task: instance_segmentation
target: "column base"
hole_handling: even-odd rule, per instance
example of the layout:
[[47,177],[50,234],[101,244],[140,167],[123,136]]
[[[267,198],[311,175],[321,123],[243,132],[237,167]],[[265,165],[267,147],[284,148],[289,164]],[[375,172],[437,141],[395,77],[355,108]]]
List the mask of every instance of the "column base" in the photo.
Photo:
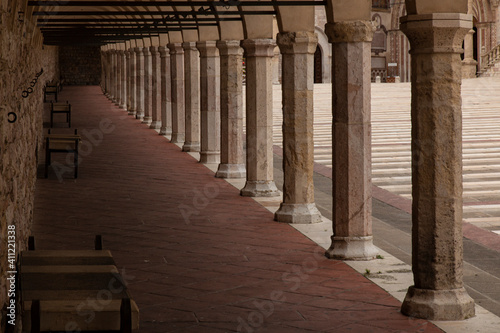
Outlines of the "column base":
[[402,305],[401,312],[408,316],[431,320],[464,320],[475,316],[475,307],[473,299],[469,296],[464,288],[448,290],[440,290],[420,289],[410,286],[404,301]]
[[182,151],[185,152],[199,152],[201,148],[200,147],[200,143],[198,142],[185,142],[182,148]]
[[171,135],[172,133],[172,129],[170,128],[165,127],[161,127],[160,130],[159,135]]
[[463,79],[472,78],[476,78],[477,65],[477,61],[473,59],[466,59],[462,61],[462,77]]
[[142,120],[142,124],[150,125],[152,122],[152,117],[150,116],[144,116]]
[[281,203],[280,208],[275,213],[274,217],[276,221],[281,222],[296,224],[306,224],[319,223],[323,221],[321,214],[314,203],[291,204],[289,203]]
[[140,111],[136,112],[136,119],[138,119],[142,121],[144,117],[144,113],[143,111]]
[[124,109],[124,111],[127,111],[127,109],[126,105],[123,104],[119,105],[120,110],[121,109]]
[[185,134],[183,133],[173,133],[170,142],[173,143],[184,143],[185,141]]
[[325,254],[327,258],[331,259],[365,261],[375,259],[378,252],[377,248],[373,244],[373,236],[355,237],[341,237],[331,236],[332,244]]
[[220,178],[224,178],[228,179],[233,178],[246,178],[246,169],[244,164],[221,164],[223,163],[219,164],[217,172],[216,171],[215,177]]
[[134,116],[138,113],[136,111],[132,109],[128,109],[128,115],[130,115]]
[[218,151],[204,151],[200,152],[200,163],[206,164],[215,163],[220,163],[220,152]]
[[280,196],[280,192],[277,188],[273,180],[267,181],[251,181],[247,180],[245,186],[240,192],[240,196],[253,197],[273,197]]
[[152,121],[149,128],[152,129],[159,130],[161,126],[161,121]]

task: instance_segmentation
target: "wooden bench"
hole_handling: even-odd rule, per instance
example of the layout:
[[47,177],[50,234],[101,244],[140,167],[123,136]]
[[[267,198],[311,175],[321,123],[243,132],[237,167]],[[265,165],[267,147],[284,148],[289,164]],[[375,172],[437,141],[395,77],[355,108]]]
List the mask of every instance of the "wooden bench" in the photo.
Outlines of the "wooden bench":
[[139,309],[133,300],[115,264],[110,251],[102,250],[58,251],[42,250],[21,251],[19,265],[23,331],[35,333],[49,331],[77,332],[94,331],[117,331],[129,333],[139,328]]
[[61,153],[74,153],[74,178],[78,178],[78,150],[81,137],[75,128],[74,134],[51,134],[50,128],[49,131],[45,138],[46,159],[45,160],[45,178],[48,178],[48,168],[51,164],[51,154],[56,152]]
[[49,95],[54,95],[55,100],[57,103],[58,99],[58,94],[61,89],[60,86],[59,81],[53,82],[55,81],[50,81],[52,82],[48,82],[44,88],[44,102],[46,102],[48,94]]
[[71,103],[70,105],[68,101],[65,103],[57,103],[51,102],[50,115],[50,127],[53,127],[53,120],[54,114],[65,114],[66,116],[66,122],[68,123],[68,127],[71,127]]

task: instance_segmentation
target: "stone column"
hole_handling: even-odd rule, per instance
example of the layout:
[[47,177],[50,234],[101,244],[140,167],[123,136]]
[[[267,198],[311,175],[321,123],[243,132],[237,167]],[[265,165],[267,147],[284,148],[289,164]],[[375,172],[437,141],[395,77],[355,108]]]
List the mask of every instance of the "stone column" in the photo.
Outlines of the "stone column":
[[167,45],[170,50],[171,58],[170,56],[171,64],[171,90],[172,104],[171,102],[172,110],[172,134],[171,143],[185,143],[185,111],[184,100],[185,96],[184,89],[184,62],[183,64],[184,51],[181,43],[172,43]]
[[161,126],[161,105],[160,107],[161,99],[161,84],[160,61],[160,56],[158,51],[158,47],[152,45],[150,48],[151,53],[152,73],[151,77],[152,97],[151,109],[152,121],[150,127],[152,129],[159,130]]
[[473,52],[474,54],[473,36],[475,32],[473,29],[470,29],[465,37],[464,42],[464,59],[462,62],[462,78],[476,78],[477,66],[478,62],[474,58]]
[[104,61],[105,59],[103,70],[105,74],[105,88],[106,86],[105,92],[105,96],[108,97],[110,96],[110,87],[111,61],[111,55],[110,51],[106,51],[105,53],[104,51]]
[[114,50],[109,50],[108,53],[108,59],[109,63],[108,72],[108,92],[107,97],[111,100],[112,100],[113,92],[113,79],[114,73],[113,66]]
[[243,119],[242,82],[243,66],[242,62],[243,50],[240,46],[240,40],[230,40],[228,41],[218,41],[217,45],[220,55],[220,78],[221,82],[220,95],[221,129],[221,138],[220,142],[221,150],[220,156],[221,162],[215,177],[224,178],[246,178],[246,172],[243,151]]
[[152,121],[152,62],[151,53],[149,47],[143,47],[144,57],[144,117],[142,121],[143,124],[150,125]]
[[200,152],[200,58],[198,49],[196,47],[196,42],[184,42],[182,44],[184,51],[184,63],[185,85],[185,141],[182,150],[188,152]]
[[144,55],[142,47],[135,47],[136,59],[136,118],[143,121],[144,115]]
[[242,45],[246,51],[246,112],[247,178],[245,186],[241,191],[241,196],[260,197],[280,196],[273,179],[273,122],[272,75],[272,64],[276,43],[271,39],[248,39],[243,41]]
[[214,41],[207,41],[205,42],[197,42],[197,47],[200,52],[200,60],[201,114],[201,140],[200,163],[220,163],[220,61],[219,52]]
[[474,302],[467,293],[463,286],[462,179],[462,122],[461,99],[461,63],[462,41],[472,26],[471,17],[467,15],[454,13],[437,13],[430,15],[409,15],[401,19],[401,30],[408,36],[411,46],[412,90],[412,193],[413,198],[412,211],[412,267],[415,285],[410,287],[402,306],[402,312],[409,316],[434,320],[460,320],[474,316]]
[[127,59],[128,51],[121,51],[120,56],[121,54],[121,77],[120,75],[121,85],[120,102],[119,107],[126,110],[127,106],[127,77],[128,73],[127,68],[128,64]]
[[111,54],[112,56],[112,65],[111,69],[112,73],[111,78],[111,92],[110,99],[114,104],[117,96],[117,59],[118,51],[113,49]]
[[283,130],[283,170],[284,174],[283,201],[275,215],[276,221],[290,223],[313,223],[322,222],[322,217],[314,202],[314,185],[313,181],[314,165],[313,116],[314,55],[317,44],[317,38],[314,32],[298,32],[278,33],[277,38],[277,43],[282,54],[282,78]]
[[136,116],[136,62],[136,58],[135,53],[133,48],[129,48],[129,53],[130,57],[129,62],[128,81],[129,85],[128,98],[129,103],[127,106],[128,114]]
[[123,57],[124,51],[122,50],[118,50],[116,54],[116,85],[115,83],[116,90],[115,99],[112,101],[116,104],[115,105],[119,107],[121,103],[122,95],[122,81],[123,61]]
[[375,27],[370,21],[350,21],[325,24],[325,31],[332,45],[332,76],[335,80],[332,85],[332,94],[333,98],[332,109],[333,114],[332,135],[332,156],[333,160],[332,179],[333,213],[332,217],[333,227],[332,245],[326,252],[327,257],[344,260],[370,260],[375,258],[377,251],[373,244],[372,229],[371,150],[371,43]]
[[172,120],[171,97],[171,83],[170,54],[169,49],[165,46],[159,47],[161,70],[161,119],[162,125],[160,129],[160,135],[171,136],[172,132]]

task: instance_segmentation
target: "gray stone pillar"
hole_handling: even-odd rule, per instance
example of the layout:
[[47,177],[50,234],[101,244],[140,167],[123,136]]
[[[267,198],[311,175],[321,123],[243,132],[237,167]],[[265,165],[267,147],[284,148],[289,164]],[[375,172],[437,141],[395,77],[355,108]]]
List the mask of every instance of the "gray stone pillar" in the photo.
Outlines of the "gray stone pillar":
[[151,53],[149,47],[143,47],[144,59],[144,117],[142,121],[143,124],[150,125],[152,121],[152,62]]
[[402,306],[402,312],[409,316],[434,320],[461,320],[474,316],[474,302],[467,293],[463,286],[462,179],[462,122],[461,99],[461,63],[462,41],[472,26],[471,17],[463,14],[449,13],[437,13],[430,15],[409,15],[401,19],[401,29],[407,36],[411,45],[412,91],[412,192],[413,199],[412,210],[412,267],[415,285],[410,287]]
[[262,197],[279,196],[280,194],[276,187],[273,177],[273,105],[272,94],[273,90],[272,83],[272,61],[276,44],[273,39],[248,39],[243,41],[242,45],[246,51],[246,114],[247,178],[245,186],[241,191],[241,196]]
[[171,143],[185,143],[185,111],[184,100],[185,96],[184,89],[184,63],[183,61],[184,51],[181,43],[172,43],[167,45],[170,50],[171,70],[171,74],[172,120],[172,134]]
[[120,95],[119,108],[126,110],[127,104],[127,77],[128,73],[127,68],[128,64],[127,60],[127,56],[128,52],[126,51],[122,51],[120,52],[121,58],[121,74],[120,78],[121,82],[121,91]]
[[121,82],[120,78],[121,72],[121,59],[120,52],[118,49],[114,54],[114,89],[113,98],[112,102],[117,106],[119,105],[120,94],[121,90]]
[[128,102],[127,109],[129,115],[136,115],[136,78],[135,80],[136,74],[136,58],[135,53],[133,48],[129,48],[129,59],[128,82]]
[[372,229],[371,152],[371,42],[373,37],[374,27],[370,21],[350,21],[325,24],[325,31],[332,45],[332,69],[334,81],[332,85],[333,104],[332,147],[333,168],[332,172],[333,200],[333,229],[332,244],[325,254],[330,258],[349,260],[370,260],[376,257],[377,251],[373,244]]
[[171,97],[171,85],[170,52],[166,46],[162,46],[158,48],[160,53],[161,75],[161,119],[162,125],[160,129],[160,135],[171,136],[172,132],[172,120]]
[[313,223],[322,222],[322,217],[314,202],[314,185],[313,181],[314,165],[313,116],[314,55],[317,44],[317,38],[314,32],[303,32],[278,33],[277,38],[277,43],[282,54],[282,87],[283,121],[283,170],[284,174],[283,201],[275,215],[276,221],[290,223]]
[[200,52],[200,80],[201,94],[200,98],[201,102],[201,140],[200,163],[220,163],[220,63],[219,52],[214,41],[207,41],[205,42],[197,42],[197,47]]
[[136,118],[140,120],[144,119],[144,55],[142,47],[135,47],[136,59]]
[[221,159],[216,176],[220,178],[246,178],[246,171],[243,150],[243,114],[242,85],[243,66],[242,62],[243,50],[240,46],[240,40],[230,40],[228,41],[218,41],[217,45],[220,55],[220,78],[221,82],[220,95],[221,129],[221,138],[220,142],[221,148],[220,159]]
[[152,96],[151,111],[152,121],[150,127],[152,129],[159,130],[161,126],[161,84],[160,61],[160,55],[156,46],[150,46],[151,56],[151,64],[152,71],[151,80]]
[[107,50],[109,51],[104,52],[105,65],[103,69],[105,73],[105,83],[106,87],[105,92],[105,96],[109,98],[111,94],[111,66],[112,68],[111,59],[111,51]]
[[198,49],[196,47],[196,42],[184,42],[182,44],[184,51],[185,95],[185,141],[182,150],[186,152],[200,152],[200,58]]

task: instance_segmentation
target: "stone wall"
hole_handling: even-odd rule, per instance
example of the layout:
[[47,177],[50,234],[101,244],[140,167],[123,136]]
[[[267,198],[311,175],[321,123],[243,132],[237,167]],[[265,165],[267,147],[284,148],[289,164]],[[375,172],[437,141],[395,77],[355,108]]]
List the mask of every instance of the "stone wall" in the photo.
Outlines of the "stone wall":
[[[38,32],[34,33],[34,24],[17,15],[22,1],[0,0],[0,311],[0,330],[3,332],[9,319],[6,315],[7,305],[7,271],[13,270],[9,268],[7,245],[7,229],[15,227],[15,249],[16,255],[27,247],[27,239],[31,232],[33,217],[34,195],[37,170],[37,152],[41,149],[43,125],[42,121],[43,101],[43,87],[46,82],[58,77],[58,60],[56,47],[42,47],[42,38]],[[34,89],[26,98],[22,98],[22,93],[29,88]],[[38,72],[38,80],[30,87]],[[16,285],[16,294],[20,291]],[[19,307],[15,313],[19,315]]]
[[64,85],[99,85],[101,78],[101,61],[100,48],[97,46],[88,46],[73,45],[69,46],[64,46],[60,48],[59,57],[60,69],[61,77],[64,81]]

